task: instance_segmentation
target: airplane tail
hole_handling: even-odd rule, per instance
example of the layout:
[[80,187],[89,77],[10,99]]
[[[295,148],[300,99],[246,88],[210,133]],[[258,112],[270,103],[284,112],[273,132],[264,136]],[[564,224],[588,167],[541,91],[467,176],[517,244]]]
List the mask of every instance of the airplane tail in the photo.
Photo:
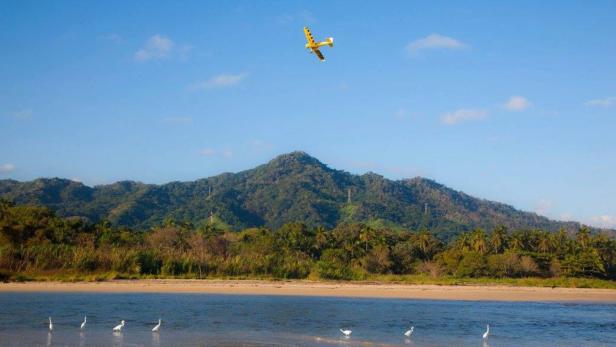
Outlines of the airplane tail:
[[333,43],[334,41],[333,37],[330,37],[326,39],[326,41],[329,47],[333,47]]

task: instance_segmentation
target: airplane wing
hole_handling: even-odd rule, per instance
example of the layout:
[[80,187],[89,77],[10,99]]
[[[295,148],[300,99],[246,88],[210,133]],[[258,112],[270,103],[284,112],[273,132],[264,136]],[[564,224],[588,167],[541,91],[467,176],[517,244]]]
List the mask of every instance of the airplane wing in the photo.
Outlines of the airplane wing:
[[308,27],[304,27],[304,31],[307,42],[311,45],[315,45],[315,41]]
[[320,61],[324,61],[325,59],[323,55],[320,50],[316,49],[312,51],[316,54]]

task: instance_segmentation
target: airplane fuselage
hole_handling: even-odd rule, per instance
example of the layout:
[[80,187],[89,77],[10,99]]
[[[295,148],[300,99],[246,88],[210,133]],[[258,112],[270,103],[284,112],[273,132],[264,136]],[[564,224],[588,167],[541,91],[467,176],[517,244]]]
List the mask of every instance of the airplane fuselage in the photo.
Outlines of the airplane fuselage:
[[310,50],[321,48],[319,47],[327,46],[332,47],[333,45],[333,41],[330,37],[327,41],[317,42],[314,44],[307,43],[305,46],[307,49],[312,49]]

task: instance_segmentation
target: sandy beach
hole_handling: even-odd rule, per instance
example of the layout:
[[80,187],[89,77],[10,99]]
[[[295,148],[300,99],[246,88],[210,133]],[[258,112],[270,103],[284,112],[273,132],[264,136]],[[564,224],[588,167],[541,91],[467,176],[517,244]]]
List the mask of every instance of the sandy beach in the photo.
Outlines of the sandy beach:
[[199,293],[245,295],[282,295],[305,296],[356,297],[422,299],[453,300],[523,301],[600,302],[616,302],[616,290],[603,289],[559,288],[495,286],[461,286],[417,285],[352,282],[270,281],[240,280],[169,280],[118,280],[103,282],[17,282],[0,284],[0,292],[57,292],[146,293]]

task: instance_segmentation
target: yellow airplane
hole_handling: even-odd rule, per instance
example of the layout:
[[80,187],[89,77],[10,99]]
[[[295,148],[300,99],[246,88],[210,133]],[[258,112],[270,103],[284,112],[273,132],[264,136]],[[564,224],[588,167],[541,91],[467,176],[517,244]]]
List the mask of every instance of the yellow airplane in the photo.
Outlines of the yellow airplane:
[[308,43],[304,46],[317,56],[320,61],[324,61],[325,59],[319,48],[325,46],[333,47],[333,41],[334,41],[332,37],[327,38],[325,41],[317,42],[314,39],[308,27],[304,27],[304,31],[307,42]]

